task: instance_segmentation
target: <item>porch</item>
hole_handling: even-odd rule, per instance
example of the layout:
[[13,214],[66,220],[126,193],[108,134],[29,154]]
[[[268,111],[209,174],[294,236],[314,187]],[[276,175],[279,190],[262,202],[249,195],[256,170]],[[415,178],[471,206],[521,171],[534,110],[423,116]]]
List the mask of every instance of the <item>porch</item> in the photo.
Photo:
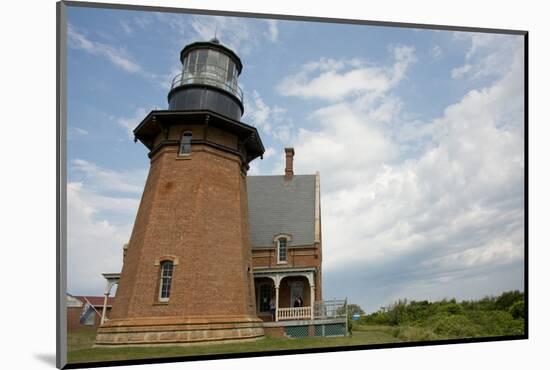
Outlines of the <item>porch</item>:
[[296,268],[282,269],[259,270],[254,270],[254,280],[257,314],[264,322],[276,322],[284,320],[313,320],[315,316],[314,302],[320,299],[319,295],[316,296],[315,273],[315,268]]
[[305,268],[288,268],[254,269],[254,280],[257,314],[264,322],[264,330],[271,335],[293,337],[343,335],[347,334],[347,300],[340,300],[322,301],[320,292],[316,291],[316,270],[313,266]]

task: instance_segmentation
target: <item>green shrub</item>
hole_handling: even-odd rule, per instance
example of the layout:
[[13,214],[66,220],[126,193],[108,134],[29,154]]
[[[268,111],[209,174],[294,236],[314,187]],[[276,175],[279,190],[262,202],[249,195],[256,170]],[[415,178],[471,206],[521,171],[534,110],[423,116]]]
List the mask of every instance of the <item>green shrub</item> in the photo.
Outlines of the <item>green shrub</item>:
[[410,319],[407,312],[407,300],[400,300],[392,305],[391,305],[387,313],[388,317],[388,323],[391,325],[397,325],[405,323]]
[[524,333],[524,319],[525,315],[523,293],[516,291],[502,293],[499,297],[486,297],[480,300],[463,301],[459,303],[454,299],[445,299],[437,302],[400,300],[391,305],[386,309],[362,317],[360,323],[367,325],[389,325],[394,327],[392,334],[397,337],[408,340],[428,340],[435,337],[442,338],[458,338],[487,336],[520,335]]
[[430,326],[436,334],[447,337],[458,337],[463,338],[476,336],[481,332],[481,328],[477,325],[473,324],[468,318],[462,315],[452,315],[440,313],[430,321]]
[[417,341],[434,340],[441,339],[441,336],[437,335],[434,331],[429,328],[409,326],[401,326],[394,328],[392,334],[396,337],[403,340],[408,341]]
[[472,312],[468,315],[470,320],[475,324],[482,328],[481,336],[517,335],[523,333],[524,327],[523,320],[515,320],[509,312],[496,310],[492,311],[478,311]]
[[516,290],[517,291],[512,291],[503,293],[496,299],[495,304],[496,308],[499,310],[506,311],[515,303],[519,301],[523,301],[524,299],[524,294]]
[[521,301],[517,301],[510,307],[508,311],[512,316],[515,319],[524,319],[525,317],[525,307],[524,302],[522,299]]
[[379,312],[381,311],[370,314],[364,317],[361,321],[366,324],[385,325],[389,325],[389,318],[387,313],[385,312]]
[[444,304],[439,307],[439,311],[448,313],[452,315],[456,315],[463,314],[464,310],[462,306],[461,306],[455,302],[451,302]]

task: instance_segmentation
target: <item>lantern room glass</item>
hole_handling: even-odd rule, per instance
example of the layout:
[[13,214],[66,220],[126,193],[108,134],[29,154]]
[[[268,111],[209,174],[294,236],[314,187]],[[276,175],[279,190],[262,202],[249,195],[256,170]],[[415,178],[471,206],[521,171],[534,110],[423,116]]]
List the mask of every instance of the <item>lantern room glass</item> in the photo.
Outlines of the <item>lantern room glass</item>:
[[242,93],[237,83],[237,70],[234,61],[227,55],[219,51],[212,49],[197,49],[188,53],[183,62],[182,74],[176,77],[172,84],[172,88],[180,85],[189,84],[205,84],[219,88],[230,92],[242,100]]

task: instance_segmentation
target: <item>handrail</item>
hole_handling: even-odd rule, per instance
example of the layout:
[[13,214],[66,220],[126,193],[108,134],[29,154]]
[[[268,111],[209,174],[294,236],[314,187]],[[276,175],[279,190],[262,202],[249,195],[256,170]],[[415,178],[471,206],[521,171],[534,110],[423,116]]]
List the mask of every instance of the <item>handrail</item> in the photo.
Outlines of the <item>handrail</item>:
[[314,318],[328,318],[347,317],[347,300],[330,300],[328,301],[314,301]]
[[313,307],[313,316],[312,314],[312,306],[294,307],[288,307],[278,308],[277,313],[277,320],[315,319],[331,319],[347,317],[347,300],[330,300],[328,301],[315,301]]
[[172,81],[171,86],[171,90],[182,85],[197,84],[205,84],[224,89],[239,98],[242,103],[243,100],[243,93],[241,89],[238,85],[236,76],[232,76],[228,81],[227,76],[227,70],[223,68],[214,65],[200,64],[193,64],[194,69],[193,71],[187,70],[175,76]]
[[302,319],[307,319],[311,318],[311,309],[310,305],[305,307],[301,307],[279,308],[277,314],[279,320]]

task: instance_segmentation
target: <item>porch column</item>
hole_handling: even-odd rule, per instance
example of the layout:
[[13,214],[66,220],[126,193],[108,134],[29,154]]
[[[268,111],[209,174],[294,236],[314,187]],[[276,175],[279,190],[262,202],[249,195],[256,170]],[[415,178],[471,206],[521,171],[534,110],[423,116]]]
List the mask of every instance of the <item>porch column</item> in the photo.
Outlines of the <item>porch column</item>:
[[311,320],[315,319],[314,318],[314,311],[315,293],[315,287],[316,286],[312,285],[310,287],[310,296],[311,314]]
[[104,299],[102,312],[100,325],[101,324],[102,326],[105,321],[106,309],[106,308],[108,300],[109,294],[109,292],[108,292],[104,294]]
[[106,317],[106,309],[109,295],[112,288],[115,283],[116,282],[110,279],[107,279],[107,282],[104,294],[104,299],[103,306],[100,323],[102,326],[105,321]]
[[278,317],[279,299],[279,284],[278,281],[275,287],[275,291],[276,295],[275,298],[276,298],[275,305],[275,321],[278,321]]

